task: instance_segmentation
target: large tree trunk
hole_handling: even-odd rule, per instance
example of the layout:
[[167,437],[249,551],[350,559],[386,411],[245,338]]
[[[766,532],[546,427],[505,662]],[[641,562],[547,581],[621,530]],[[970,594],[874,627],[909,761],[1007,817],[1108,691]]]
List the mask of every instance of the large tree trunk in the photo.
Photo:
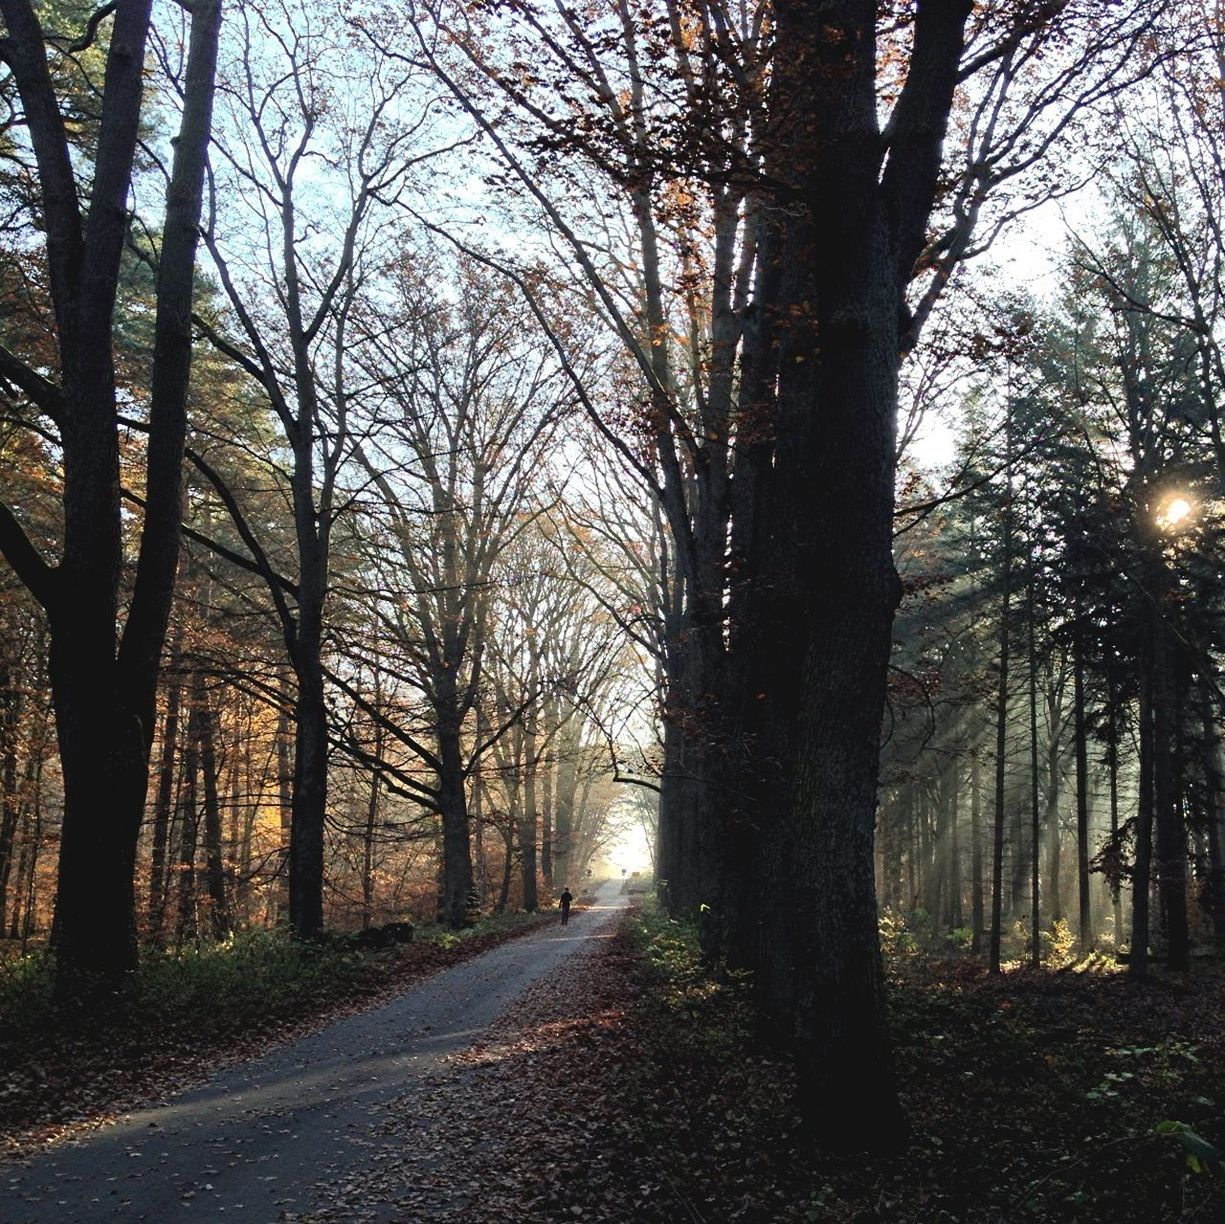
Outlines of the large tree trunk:
[[[901,590],[892,557],[898,359],[903,290],[922,244],[939,169],[940,144],[951,100],[969,2],[918,7],[909,92],[898,104],[888,166],[880,172],[874,2],[790,0],[777,6],[773,123],[788,165],[773,168],[796,184],[805,208],[790,220],[781,303],[798,307],[780,328],[775,461],[764,489],[759,575],[770,588],[758,590],[764,666],[751,680],[764,696],[771,740],[757,739],[758,764],[766,767],[762,829],[764,848],[762,944],[756,983],[766,1011],[782,1020],[796,1052],[801,1107],[820,1138],[834,1144],[888,1143],[904,1130],[885,1025],[873,861],[880,742],[893,615]],[[850,1127],[831,1103],[851,1099],[868,1126]]]
[[319,638],[299,634],[296,666],[299,688],[295,710],[295,728],[289,864],[289,917],[291,930],[298,938],[313,938],[323,930],[324,833],[327,793],[328,738],[324,683],[319,654]]
[[443,918],[453,928],[459,929],[468,922],[468,907],[473,884],[470,835],[466,797],[466,782],[459,727],[452,725],[439,728],[438,741],[440,766],[439,787],[439,807],[442,821],[443,845]]
[[97,668],[98,658],[115,657],[113,612],[100,614],[83,596],[72,607],[52,613],[51,669],[64,791],[64,802],[53,940],[60,972],[60,999],[75,1004],[91,979],[99,978],[115,991],[136,961],[134,869],[147,780],[147,751],[137,712],[119,699],[114,666]]
[[888,266],[874,162],[856,154],[874,142],[875,114],[870,20],[854,30],[850,10],[820,14],[821,6],[790,4],[779,10],[779,50],[797,111],[789,116],[809,167],[812,215],[794,223],[786,257],[792,272],[783,298],[804,304],[780,339],[777,442],[773,470],[764,491],[756,632],[760,641],[741,708],[759,710],[755,768],[763,772],[756,811],[763,841],[759,955],[755,979],[761,1001],[792,1042],[797,1062],[801,1109],[825,1141],[854,1142],[829,1102],[856,1098],[878,1141],[895,1138],[901,1123],[884,1020],[873,862],[877,776],[892,618],[900,589],[891,553],[898,308],[896,279]]

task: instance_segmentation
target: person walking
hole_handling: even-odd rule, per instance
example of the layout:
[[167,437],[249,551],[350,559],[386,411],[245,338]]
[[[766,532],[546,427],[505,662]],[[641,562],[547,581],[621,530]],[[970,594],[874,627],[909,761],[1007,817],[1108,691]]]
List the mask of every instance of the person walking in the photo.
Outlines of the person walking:
[[565,926],[568,922],[570,910],[573,898],[567,887],[560,896],[561,924]]

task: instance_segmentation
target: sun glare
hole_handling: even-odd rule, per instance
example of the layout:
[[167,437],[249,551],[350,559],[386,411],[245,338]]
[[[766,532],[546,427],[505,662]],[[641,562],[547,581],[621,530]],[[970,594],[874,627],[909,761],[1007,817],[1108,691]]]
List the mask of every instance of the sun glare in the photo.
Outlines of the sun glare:
[[1193,509],[1192,503],[1184,497],[1176,496],[1166,503],[1159,516],[1159,522],[1167,529],[1175,528],[1182,524],[1191,516]]

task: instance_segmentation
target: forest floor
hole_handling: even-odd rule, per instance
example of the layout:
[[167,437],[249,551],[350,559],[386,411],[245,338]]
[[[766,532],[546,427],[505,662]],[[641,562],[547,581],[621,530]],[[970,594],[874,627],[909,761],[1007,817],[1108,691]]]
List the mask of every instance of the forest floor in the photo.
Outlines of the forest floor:
[[[392,1104],[394,1146],[338,1193],[330,1209],[304,1217],[314,1224],[384,1219],[481,1224],[585,1221],[589,1224],[769,1224],[913,1222],[1080,1221],[1116,1224],[1225,1220],[1225,1192],[1213,1145],[1225,1139],[1225,974],[1214,964],[1184,982],[1157,977],[1141,988],[1095,963],[1093,971],[1015,972],[994,980],[974,965],[909,958],[895,967],[890,994],[898,1064],[914,1135],[906,1151],[885,1156],[832,1158],[812,1152],[788,1103],[792,1085],[786,1062],[762,1049],[740,990],[705,978],[686,934],[647,914],[529,991],[474,1045],[449,1057],[421,1096]],[[388,1218],[370,1213],[369,1203],[396,1205]],[[850,1115],[854,1102],[830,1102]]]
[[[1225,1144],[1225,966],[1204,959],[1186,979],[1163,975],[1138,986],[1099,957],[1064,971],[1018,969],[994,980],[973,963],[900,954],[890,961],[890,1009],[904,1102],[915,1132],[905,1151],[881,1156],[833,1157],[812,1151],[789,1105],[792,1087],[787,1061],[762,1046],[741,986],[707,977],[689,932],[648,909],[620,923],[607,908],[511,945],[521,969],[485,957],[472,963],[462,1007],[443,973],[431,979],[473,1027],[452,1019],[437,1042],[419,1009],[412,1081],[387,1075],[381,1036],[347,1055],[359,1062],[346,1088],[326,1092],[331,1142],[348,1150],[343,1161],[308,1156],[325,1150],[299,1119],[309,1101],[246,1101],[272,1164],[231,1127],[201,1142],[198,1120],[185,1128],[198,1153],[179,1168],[178,1205],[212,1217],[234,1166],[255,1169],[270,1206],[229,1209],[223,1218],[327,1224],[544,1224],[573,1220],[607,1224],[930,1224],[1041,1221],[1129,1224],[1225,1220],[1225,1176],[1217,1150]],[[135,1172],[113,1174],[99,1215],[48,1210],[29,1219],[164,1219]],[[139,1168],[184,1125],[172,1118],[145,1145],[117,1151]],[[0,1172],[0,1216],[7,1220],[4,1196],[23,1193],[13,1165]],[[290,1067],[315,1065],[300,1042],[284,1051]],[[855,1102],[830,1102],[851,1119]],[[315,1093],[309,1077],[298,1095]]]
[[[248,954],[219,952],[210,966],[204,958],[170,958],[154,970],[128,1015],[99,1026],[87,1018],[70,1026],[59,1023],[50,1004],[50,978],[36,991],[10,990],[8,1014],[0,1015],[0,1160],[34,1155],[48,1144],[96,1129],[126,1112],[185,1090],[226,1064],[250,1058],[307,1035],[343,1017],[370,1010],[426,978],[557,921],[554,911],[510,916],[458,936],[425,928],[416,940],[377,952],[348,951],[342,943],[294,952],[259,939]],[[226,988],[242,978],[241,998]]]
[[[74,1221],[142,1220],[160,1224],[184,1214],[259,1224],[301,1219],[305,1211],[329,1204],[398,1142],[388,1127],[390,1102],[420,1097],[422,1084],[450,1055],[467,1048],[531,983],[551,978],[562,965],[613,929],[625,902],[616,884],[608,884],[564,927],[556,919],[424,980],[377,1007],[355,1013],[254,1058],[224,1066],[202,1084],[157,1105],[125,1114],[111,1125],[54,1144],[0,1170],[0,1218],[7,1224],[67,1224]],[[389,1220],[392,1205],[367,1202],[363,1218]]]

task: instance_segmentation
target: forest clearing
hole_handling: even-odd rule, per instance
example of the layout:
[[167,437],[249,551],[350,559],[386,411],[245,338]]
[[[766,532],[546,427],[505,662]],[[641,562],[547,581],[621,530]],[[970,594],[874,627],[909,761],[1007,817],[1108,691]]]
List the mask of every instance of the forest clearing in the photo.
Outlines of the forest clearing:
[[[71,1219],[161,1218],[184,1210],[258,1220],[1209,1220],[1222,1215],[1221,1009],[1225,975],[1225,5],[1208,0],[0,0],[0,1128],[0,1209],[53,1219],[55,1168],[72,1169]],[[293,1114],[294,1059],[319,1059],[317,1088],[282,1180],[230,1184],[185,1138],[158,1149],[164,1180],[102,1170],[142,1159],[128,1129],[145,1108],[180,1110],[256,1068],[290,1068],[270,1111]],[[289,1135],[245,1104],[239,1131]],[[345,1078],[382,1041],[369,1081]]]

